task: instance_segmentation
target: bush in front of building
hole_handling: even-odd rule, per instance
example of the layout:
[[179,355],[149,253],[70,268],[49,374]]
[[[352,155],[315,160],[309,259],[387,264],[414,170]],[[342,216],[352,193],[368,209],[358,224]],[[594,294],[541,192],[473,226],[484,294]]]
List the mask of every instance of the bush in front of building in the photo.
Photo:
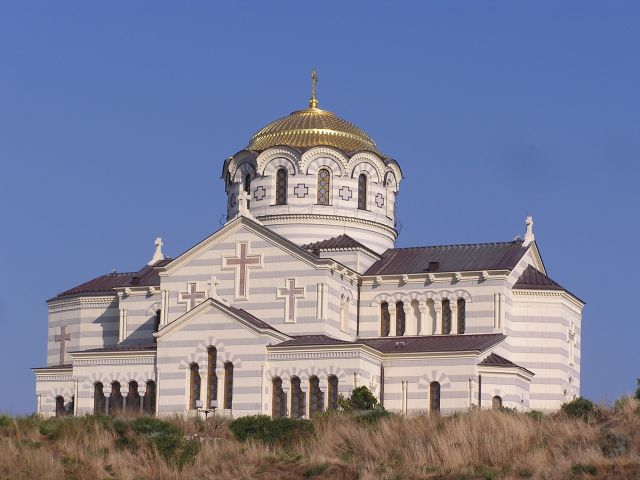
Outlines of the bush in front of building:
[[561,411],[568,416],[572,418],[580,418],[587,422],[591,418],[599,418],[599,412],[596,405],[589,400],[583,397],[579,397],[569,402],[565,403],[561,406]]
[[314,430],[312,422],[305,419],[297,419],[286,417],[279,417],[273,418],[266,415],[255,415],[237,418],[229,424],[229,429],[236,439],[240,441],[257,440],[270,445],[277,444],[289,443],[295,440],[312,435]]

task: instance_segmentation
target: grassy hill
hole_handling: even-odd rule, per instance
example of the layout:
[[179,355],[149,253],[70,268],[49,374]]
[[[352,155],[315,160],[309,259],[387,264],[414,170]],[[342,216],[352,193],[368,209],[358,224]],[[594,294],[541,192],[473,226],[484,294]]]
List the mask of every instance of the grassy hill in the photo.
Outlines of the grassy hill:
[[44,420],[35,416],[18,418],[0,416],[0,479],[173,479],[196,478],[234,479],[306,478],[327,479],[559,479],[585,478],[610,479],[640,478],[640,401],[629,399],[618,403],[614,409],[601,409],[545,415],[490,411],[474,412],[447,417],[404,417],[374,413],[366,415],[332,413],[319,415],[311,421],[277,420],[254,418],[234,422],[218,417],[205,420],[194,418],[150,418],[72,417]]

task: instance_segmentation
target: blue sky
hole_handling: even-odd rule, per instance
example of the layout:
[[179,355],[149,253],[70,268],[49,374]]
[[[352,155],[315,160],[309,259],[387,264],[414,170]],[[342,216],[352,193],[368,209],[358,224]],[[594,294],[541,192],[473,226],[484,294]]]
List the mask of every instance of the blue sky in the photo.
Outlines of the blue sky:
[[219,178],[222,160],[245,146],[251,134],[272,120],[307,105],[310,69],[319,69],[319,105],[359,125],[376,140],[381,150],[399,160],[405,175],[399,199],[400,246],[509,240],[524,232],[524,216],[534,215],[536,235],[549,275],[587,302],[583,320],[582,394],[597,401],[611,401],[634,388],[640,372],[640,318],[636,302],[640,264],[638,210],[640,203],[640,43],[638,2],[224,2],[29,2],[0,2],[0,251],[3,257],[0,279],[0,411],[24,413],[34,410],[34,379],[29,367],[45,365],[47,298],[110,270],[135,271],[151,258],[155,236],[163,236],[166,254],[177,255],[218,228],[225,211],[224,188]]

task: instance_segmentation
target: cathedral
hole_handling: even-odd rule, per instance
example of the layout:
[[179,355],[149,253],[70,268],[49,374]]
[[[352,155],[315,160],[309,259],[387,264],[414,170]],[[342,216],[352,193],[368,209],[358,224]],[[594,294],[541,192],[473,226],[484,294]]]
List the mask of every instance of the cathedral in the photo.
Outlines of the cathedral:
[[223,227],[175,258],[165,258],[159,237],[152,257],[139,271],[106,273],[48,299],[47,366],[35,368],[37,412],[45,416],[125,413],[241,416],[255,414],[304,418],[337,407],[339,395],[349,396],[354,387],[367,386],[386,409],[403,414],[448,414],[473,408],[555,409],[580,394],[581,300],[548,276],[534,237],[532,217],[527,218],[524,236],[505,242],[397,248],[396,199],[404,173],[399,163],[382,152],[372,138],[355,125],[318,106],[314,72],[309,107],[269,123],[251,137],[246,147],[224,161],[220,174],[227,196],[227,221]]

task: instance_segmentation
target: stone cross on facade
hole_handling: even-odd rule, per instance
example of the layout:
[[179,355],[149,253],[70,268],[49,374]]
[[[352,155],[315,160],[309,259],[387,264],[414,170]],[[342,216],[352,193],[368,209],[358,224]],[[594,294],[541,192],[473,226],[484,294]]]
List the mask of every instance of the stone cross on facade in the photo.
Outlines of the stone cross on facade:
[[236,270],[235,289],[236,299],[246,299],[247,294],[248,274],[248,268],[262,268],[262,255],[248,255],[249,246],[247,242],[239,242],[236,247],[237,253],[237,257],[223,257],[222,269],[232,269]]
[[295,279],[291,278],[292,279],[287,279],[288,287],[277,289],[277,298],[285,299],[285,322],[290,323],[294,323],[296,318],[295,314],[296,300],[298,298],[304,298],[305,294],[305,289],[302,287],[295,287]]
[[54,337],[54,342],[60,342],[60,354],[59,365],[64,365],[66,341],[70,341],[70,333],[66,331],[66,326],[60,326],[60,334],[56,334]]
[[205,291],[197,291],[197,287],[196,283],[188,283],[187,290],[186,292],[179,292],[179,297],[178,304],[187,304],[187,311],[192,309],[205,299]]

